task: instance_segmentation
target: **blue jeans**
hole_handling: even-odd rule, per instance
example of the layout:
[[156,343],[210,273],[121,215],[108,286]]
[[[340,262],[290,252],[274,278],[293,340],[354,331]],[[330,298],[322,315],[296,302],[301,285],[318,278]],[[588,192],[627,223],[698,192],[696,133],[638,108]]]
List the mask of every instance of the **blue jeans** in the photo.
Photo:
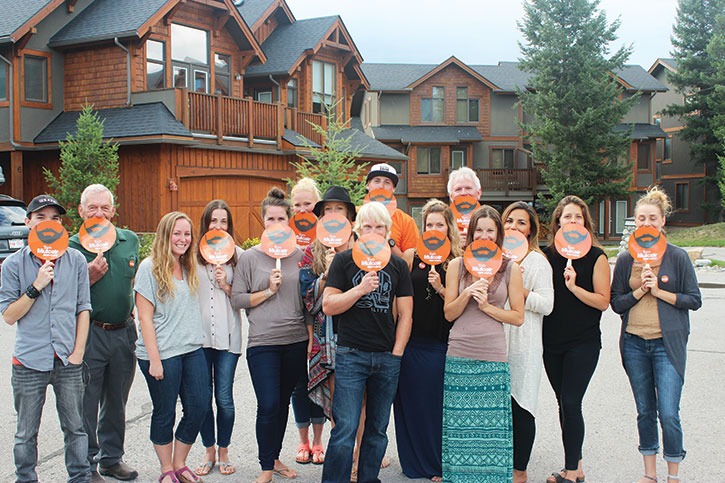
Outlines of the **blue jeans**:
[[325,420],[324,410],[309,398],[308,387],[308,377],[306,373],[298,382],[293,391],[291,400],[295,419],[296,427],[300,429],[304,428],[308,428],[310,424],[324,424]]
[[288,418],[290,398],[296,384],[305,372],[307,341],[285,345],[256,346],[247,349],[247,361],[253,386],[257,400],[256,433],[260,466],[263,471],[271,471],[274,467],[274,461],[279,458]]
[[47,372],[30,369],[20,365],[12,365],[12,382],[15,408],[17,415],[17,428],[14,441],[14,457],[16,469],[16,482],[38,482],[36,467],[38,458],[37,441],[43,406],[45,402],[47,385],[53,386],[56,399],[56,406],[61,427],[64,434],[65,452],[65,460],[69,483],[84,482],[90,481],[90,467],[87,459],[88,441],[83,425],[82,412],[82,405],[84,389],[84,365],[64,365],[60,359],[56,359],[52,370]]
[[[150,429],[150,439],[154,445],[165,445],[171,443],[174,438],[182,443],[192,445],[195,441],[211,400],[211,396],[203,351],[201,348],[189,353],[162,360],[163,378],[159,381],[149,374],[150,361],[139,359],[138,364],[147,382],[153,406]],[[178,397],[181,399],[183,414],[174,434],[175,412]]]
[[[217,443],[219,447],[227,448],[229,446],[235,418],[235,409],[233,395],[233,387],[235,372],[240,354],[235,354],[226,350],[218,350],[210,348],[204,348],[203,350],[206,361],[209,381],[209,391],[213,392],[217,410],[216,423]],[[211,401],[200,431],[203,445],[208,448],[215,444],[215,421],[213,407]]]
[[361,412],[364,392],[367,388],[366,416],[364,432],[361,444],[358,466],[358,482],[379,482],[378,475],[388,442],[387,431],[392,404],[397,390],[401,358],[388,352],[368,352],[338,345],[336,353],[335,389],[333,400],[333,416],[335,425],[332,430],[326,454],[322,478],[322,482],[341,482],[350,480],[353,450]]
[[639,439],[639,452],[644,455],[653,455],[658,453],[659,443],[657,424],[658,413],[663,435],[664,459],[669,462],[678,463],[684,459],[686,452],[683,448],[683,434],[679,414],[679,405],[684,381],[671,363],[666,353],[662,338],[647,340],[625,332],[622,353],[624,366],[631,385],[638,413],[637,420]]

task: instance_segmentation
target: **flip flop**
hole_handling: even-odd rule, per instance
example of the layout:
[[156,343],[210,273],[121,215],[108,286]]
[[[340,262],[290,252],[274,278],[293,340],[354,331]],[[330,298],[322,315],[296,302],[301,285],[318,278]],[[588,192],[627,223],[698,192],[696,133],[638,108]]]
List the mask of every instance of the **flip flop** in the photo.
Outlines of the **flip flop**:
[[275,468],[273,469],[273,473],[287,479],[293,479],[297,478],[297,473],[293,470],[290,468],[286,466],[281,466],[283,467]]
[[219,470],[220,474],[225,475],[230,475],[235,473],[236,471],[234,465],[228,462],[219,461],[218,466],[219,464]]
[[312,463],[316,465],[320,465],[324,464],[325,458],[325,454],[324,449],[322,445],[316,446],[312,445]]
[[176,477],[180,483],[198,483],[202,482],[201,478],[200,478],[187,466],[185,466],[175,471]]
[[[209,474],[213,468],[216,462],[212,461],[207,461],[202,463],[194,470],[195,474],[199,476],[205,476]],[[221,468],[221,464],[220,462],[220,466]]]

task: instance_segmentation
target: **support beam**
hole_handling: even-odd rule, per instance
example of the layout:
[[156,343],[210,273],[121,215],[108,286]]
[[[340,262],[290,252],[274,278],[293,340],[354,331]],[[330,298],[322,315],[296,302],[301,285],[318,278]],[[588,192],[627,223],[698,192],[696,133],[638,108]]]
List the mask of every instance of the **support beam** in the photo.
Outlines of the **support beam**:
[[12,151],[10,154],[10,173],[5,175],[10,177],[11,189],[11,196],[17,199],[23,200],[23,151]]

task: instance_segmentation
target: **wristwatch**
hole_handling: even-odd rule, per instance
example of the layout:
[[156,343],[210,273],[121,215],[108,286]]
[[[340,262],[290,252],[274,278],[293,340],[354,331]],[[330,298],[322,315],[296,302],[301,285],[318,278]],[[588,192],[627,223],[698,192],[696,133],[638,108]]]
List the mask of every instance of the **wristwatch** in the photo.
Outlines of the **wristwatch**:
[[36,289],[32,283],[26,288],[25,294],[31,299],[35,299],[40,296],[40,291]]
[[389,240],[388,238],[388,243],[391,248],[395,247],[396,245],[396,241],[394,239],[390,238]]

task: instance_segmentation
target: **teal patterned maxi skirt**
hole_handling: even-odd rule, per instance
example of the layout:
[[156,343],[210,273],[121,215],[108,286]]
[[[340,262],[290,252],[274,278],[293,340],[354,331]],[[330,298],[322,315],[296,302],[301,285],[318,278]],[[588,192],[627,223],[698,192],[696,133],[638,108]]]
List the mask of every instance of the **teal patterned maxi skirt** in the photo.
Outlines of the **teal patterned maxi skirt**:
[[512,481],[513,467],[513,439],[509,365],[505,362],[491,362],[446,356],[443,408],[443,453],[442,457],[443,481],[455,483],[478,482],[492,483]]

